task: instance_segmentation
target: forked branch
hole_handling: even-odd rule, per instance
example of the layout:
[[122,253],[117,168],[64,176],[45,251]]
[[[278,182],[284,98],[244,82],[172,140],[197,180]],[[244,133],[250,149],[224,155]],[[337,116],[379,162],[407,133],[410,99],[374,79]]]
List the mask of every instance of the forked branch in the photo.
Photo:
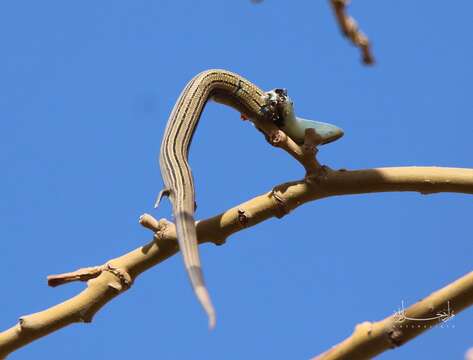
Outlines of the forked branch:
[[[356,171],[335,171],[325,168],[316,175],[310,176],[303,180],[278,185],[272,190],[213,217],[196,223],[199,243],[211,242],[217,244],[223,244],[228,236],[245,228],[253,226],[272,217],[281,217],[304,203],[332,196],[391,191],[414,191],[426,194],[441,192],[452,192],[473,194],[473,169],[422,167],[401,167],[360,170]],[[0,358],[29,343],[68,325],[79,322],[90,322],[97,311],[109,301],[129,288],[138,275],[155,265],[178,253],[175,229],[173,224],[164,219],[158,221],[151,216],[144,214],[139,223],[155,232],[153,241],[122,256],[108,261],[104,266],[100,266],[100,275],[87,281],[87,288],[71,299],[38,313],[22,316],[16,325],[0,333]],[[86,271],[80,270],[81,276],[71,276],[67,273],[63,278],[79,280],[87,280]],[[91,277],[97,275],[97,267],[89,268]],[[471,297],[469,291],[462,295],[460,286],[458,296]]]

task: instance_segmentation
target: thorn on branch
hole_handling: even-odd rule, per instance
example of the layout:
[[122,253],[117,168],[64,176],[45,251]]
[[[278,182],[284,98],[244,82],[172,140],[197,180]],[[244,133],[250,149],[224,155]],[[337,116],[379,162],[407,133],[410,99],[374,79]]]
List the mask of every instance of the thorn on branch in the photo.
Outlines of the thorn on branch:
[[346,8],[350,1],[348,0],[331,0],[331,3],[341,30],[344,35],[351,40],[352,43],[359,48],[362,53],[362,60],[365,65],[371,65],[375,63],[374,57],[371,51],[371,46],[370,42],[368,38],[358,27],[356,20],[349,16],[346,12]]

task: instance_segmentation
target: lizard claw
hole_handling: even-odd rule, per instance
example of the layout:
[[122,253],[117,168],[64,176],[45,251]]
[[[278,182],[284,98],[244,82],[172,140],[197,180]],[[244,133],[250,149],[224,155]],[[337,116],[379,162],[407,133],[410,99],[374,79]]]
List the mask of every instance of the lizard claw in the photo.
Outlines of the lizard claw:
[[154,207],[154,208],[158,208],[160,202],[164,196],[169,197],[170,193],[170,189],[165,188],[160,191],[155,202]]

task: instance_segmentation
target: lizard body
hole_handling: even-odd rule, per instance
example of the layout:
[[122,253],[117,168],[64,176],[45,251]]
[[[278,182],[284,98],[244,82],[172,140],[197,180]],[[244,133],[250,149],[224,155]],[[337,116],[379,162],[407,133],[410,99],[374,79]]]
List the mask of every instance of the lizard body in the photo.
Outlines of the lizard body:
[[[192,174],[188,161],[188,151],[202,112],[209,99],[231,106],[250,119],[260,119],[268,116],[263,110],[268,103],[268,96],[259,88],[246,79],[234,73],[224,70],[207,70],[195,76],[186,86],[180,95],[172,111],[167,124],[161,145],[159,162],[165,186],[158,197],[156,207],[162,196],[167,196],[171,199],[176,226],[178,242],[191,283],[198,299],[208,315],[210,329],[215,325],[215,311],[205,284],[201,268],[194,216],[195,208],[195,194]],[[297,121],[289,117],[285,127],[297,137],[300,132],[297,126]],[[315,127],[317,123],[313,122],[305,125]],[[332,136],[328,133],[321,136]],[[332,126],[332,130],[337,128]]]

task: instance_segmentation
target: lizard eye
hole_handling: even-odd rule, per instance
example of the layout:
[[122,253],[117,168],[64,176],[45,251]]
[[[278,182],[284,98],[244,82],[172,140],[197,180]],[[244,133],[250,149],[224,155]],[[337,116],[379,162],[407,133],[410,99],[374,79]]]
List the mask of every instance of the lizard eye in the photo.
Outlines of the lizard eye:
[[287,89],[281,88],[277,88],[279,89],[275,89],[276,94],[280,95],[287,96]]

